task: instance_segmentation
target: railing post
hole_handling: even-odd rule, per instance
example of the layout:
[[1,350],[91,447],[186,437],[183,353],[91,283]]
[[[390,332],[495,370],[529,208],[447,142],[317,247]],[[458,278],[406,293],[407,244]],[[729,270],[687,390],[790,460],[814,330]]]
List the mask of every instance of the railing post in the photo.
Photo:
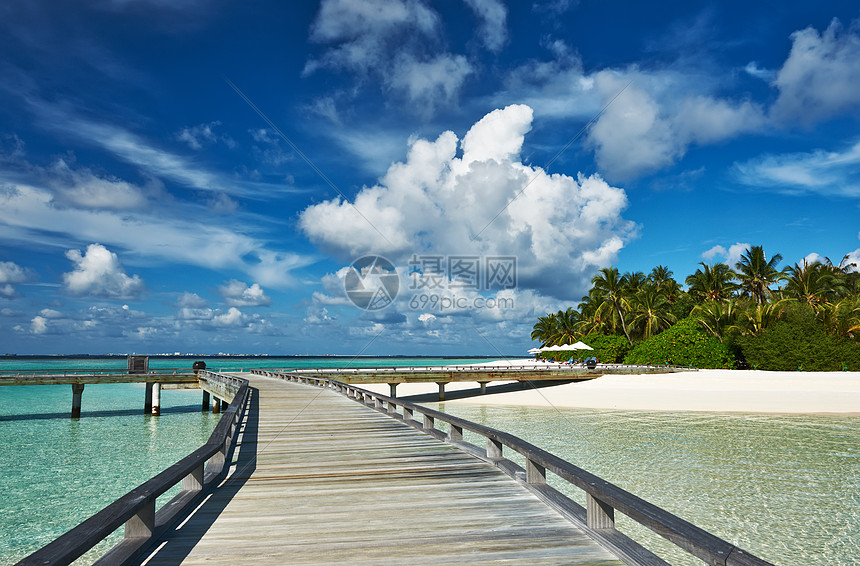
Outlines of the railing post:
[[388,401],[387,405],[388,407],[388,413],[391,414],[395,414],[397,410],[397,404],[391,401]]
[[434,417],[431,416],[427,414],[424,414],[423,423],[423,429],[426,430],[431,430],[435,428],[434,425]]
[[498,460],[503,458],[503,450],[501,442],[488,437],[487,440],[487,445],[486,454],[488,458],[494,460]]
[[402,407],[403,415],[403,419],[407,421],[412,420],[414,415],[413,409],[404,406]]
[[544,467],[536,463],[530,459],[526,459],[526,483],[540,485],[546,483],[546,471]]
[[150,538],[153,533],[155,521],[155,501],[154,499],[145,503],[136,514],[125,523],[125,532],[124,536],[126,539],[141,538]]
[[205,466],[201,465],[196,468],[188,475],[181,480],[181,489],[184,491],[201,491],[203,487],[204,467]]
[[463,428],[452,423],[450,423],[449,439],[450,441],[459,442],[463,440]]
[[593,529],[615,529],[614,514],[614,508],[608,504],[596,498],[589,493],[586,494],[587,504],[587,526]]

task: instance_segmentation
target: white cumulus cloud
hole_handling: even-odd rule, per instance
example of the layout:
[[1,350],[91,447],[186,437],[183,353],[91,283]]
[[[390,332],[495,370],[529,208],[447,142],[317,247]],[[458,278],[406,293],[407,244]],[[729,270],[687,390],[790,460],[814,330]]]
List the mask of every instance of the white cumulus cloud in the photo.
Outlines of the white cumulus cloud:
[[820,33],[811,26],[791,34],[792,47],[789,55],[776,77],[773,84],[779,89],[779,97],[771,109],[772,115],[779,120],[803,121],[809,123],[828,118],[845,111],[860,108],[860,98],[857,93],[860,82],[860,36],[855,30],[845,31],[838,20],[834,19],[825,31]]
[[363,188],[352,203],[335,198],[309,207],[300,214],[300,227],[313,241],[340,254],[354,258],[376,252],[405,265],[411,254],[516,256],[520,284],[559,297],[579,299],[595,269],[611,264],[624,244],[634,235],[635,226],[620,215],[627,205],[625,190],[611,186],[598,175],[573,177],[561,174],[548,175],[541,169],[522,163],[519,153],[525,136],[531,127],[532,109],[521,104],[490,112],[468,131],[461,142],[453,132],[443,132],[436,140],[412,139],[406,161],[392,164],[377,185]]
[[750,244],[738,242],[729,246],[728,250],[723,245],[716,245],[702,253],[702,258],[708,262],[711,262],[718,259],[720,263],[726,263],[731,269],[735,269],[736,264],[744,253],[749,249]]
[[67,250],[66,257],[75,264],[74,271],[62,275],[68,292],[77,295],[87,295],[115,299],[130,299],[138,297],[144,290],[144,283],[138,275],[128,276],[125,271],[117,255],[97,242],[88,246],[85,252],[78,250]]
[[465,2],[473,11],[478,16],[480,23],[479,34],[484,44],[488,50],[495,52],[499,51],[503,46],[507,39],[507,29],[506,25],[507,13],[507,9],[502,3],[497,0],[465,0]]
[[271,301],[259,284],[255,283],[249,287],[246,283],[232,279],[218,288],[219,293],[225,300],[228,306],[242,307],[255,306],[269,306]]
[[13,298],[17,293],[13,284],[24,283],[28,278],[28,274],[26,270],[13,262],[0,262],[0,297],[5,298]]
[[43,334],[47,331],[48,327],[48,322],[46,318],[42,316],[38,315],[32,318],[30,331],[34,334]]
[[[439,104],[447,102],[457,96],[465,80],[473,71],[471,65],[463,55],[449,53],[441,49],[439,36],[440,16],[422,0],[368,0],[361,2],[346,0],[323,0],[310,32],[311,41],[328,46],[323,54],[307,61],[303,74],[307,75],[322,69],[344,70],[355,74],[361,79],[373,76],[386,92],[392,92],[414,103],[417,111],[427,113]],[[496,45],[501,41],[498,8],[493,8],[494,1],[476,0],[472,2],[482,15],[484,43]]]

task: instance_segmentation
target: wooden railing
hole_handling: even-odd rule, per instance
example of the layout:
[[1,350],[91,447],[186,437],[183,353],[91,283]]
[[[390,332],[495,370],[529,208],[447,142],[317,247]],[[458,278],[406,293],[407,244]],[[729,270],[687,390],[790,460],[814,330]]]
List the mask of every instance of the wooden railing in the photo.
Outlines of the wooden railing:
[[[136,371],[125,368],[100,368],[96,369],[78,368],[62,368],[43,370],[26,369],[4,370],[0,370],[0,378],[7,377],[31,377],[54,376],[74,376],[127,375],[131,375],[136,377],[142,375],[183,375],[196,373],[189,367],[183,368],[150,368],[145,372]],[[217,372],[234,371],[247,371],[246,369],[238,368],[218,368]]]
[[[151,542],[191,510],[202,498],[206,490],[217,483],[228,472],[230,453],[244,415],[249,392],[247,380],[203,370],[199,374],[200,378],[214,381],[229,386],[235,393],[229,406],[224,412],[206,444],[157,475],[145,482],[42,548],[17,563],[22,566],[66,565],[71,563],[125,524],[124,539],[99,560],[98,564],[122,564],[133,563]],[[181,492],[156,511],[156,499],[177,484],[181,484]]]
[[[769,566],[769,562],[754,556],[728,542],[625,490],[513,435],[428,408],[332,380],[305,375],[259,370],[251,370],[256,374],[332,389],[377,410],[493,464],[525,486],[550,506],[581,527],[598,542],[629,564],[666,565],[666,562],[618,530],[615,525],[615,510],[622,513],[670,541],[685,551],[709,564],[739,566]],[[547,471],[586,493],[586,509],[547,483]],[[486,438],[486,448],[463,441],[464,430]],[[525,457],[525,469],[504,456],[505,447]],[[435,427],[442,422],[449,424],[448,433]]]
[[[547,362],[546,363],[525,365],[458,365],[436,366],[400,366],[333,368],[317,367],[311,368],[293,367],[262,369],[254,369],[244,370],[254,373],[258,371],[279,372],[290,372],[325,375],[329,374],[396,373],[423,373],[431,371],[460,373],[485,371],[514,373],[528,371],[556,371],[563,370],[574,371],[588,369],[583,363]],[[661,369],[691,371],[697,371],[696,368],[686,366],[662,365],[597,364],[595,370],[609,369],[616,372],[623,371],[634,373],[638,370],[647,369]]]

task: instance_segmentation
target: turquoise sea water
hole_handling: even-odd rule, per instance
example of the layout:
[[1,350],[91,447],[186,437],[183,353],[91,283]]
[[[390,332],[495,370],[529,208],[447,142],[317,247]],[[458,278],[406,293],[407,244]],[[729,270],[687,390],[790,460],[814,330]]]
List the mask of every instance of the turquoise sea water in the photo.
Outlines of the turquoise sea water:
[[[10,565],[44,545],[200,446],[207,440],[220,416],[201,412],[201,394],[199,390],[162,390],[162,415],[158,417],[143,414],[144,384],[112,384],[108,385],[86,385],[82,397],[82,418],[70,420],[71,389],[69,385],[0,386],[0,434],[4,447],[0,470],[0,566]],[[328,367],[348,365],[352,367],[405,366],[476,363],[481,359],[397,358],[284,358],[264,357],[224,359],[201,357],[210,369],[243,369],[255,367]],[[37,359],[0,359],[0,370],[53,371],[91,369],[123,369],[128,366],[125,358],[97,358],[75,359],[53,357]],[[195,359],[150,358],[150,368],[189,369]],[[91,562],[122,537],[120,532],[82,559],[83,563]],[[159,506],[175,494],[175,490],[159,498]]]
[[[504,407],[448,404],[442,410],[518,435],[776,564],[821,565],[860,565],[860,417],[643,412]],[[143,385],[86,385],[81,420],[68,419],[71,402],[70,386],[0,386],[0,435],[7,447],[0,463],[0,565],[12,564],[201,445],[207,439],[219,416],[200,412],[200,391],[165,390],[162,394],[162,417],[142,415]],[[206,359],[209,368],[286,367],[290,366],[329,367],[347,364],[347,358],[284,359],[264,358]],[[622,516],[618,525],[677,564],[700,564]],[[351,366],[407,366],[476,363],[477,359],[359,358]],[[101,360],[25,360],[33,368],[127,367],[125,359]],[[188,368],[194,360],[150,359],[152,368]],[[0,369],[13,369],[10,361],[0,359]],[[569,494],[583,501],[575,489]]]

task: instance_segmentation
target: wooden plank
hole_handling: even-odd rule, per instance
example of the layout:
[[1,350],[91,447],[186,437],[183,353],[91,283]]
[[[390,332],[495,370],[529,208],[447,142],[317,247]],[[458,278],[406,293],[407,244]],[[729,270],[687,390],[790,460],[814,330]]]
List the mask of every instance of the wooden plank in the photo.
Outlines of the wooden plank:
[[251,378],[259,408],[255,416],[250,414],[239,437],[230,475],[194,515],[158,544],[148,564],[200,564],[204,563],[305,564],[336,563],[363,564],[474,564],[502,562],[513,564],[622,564],[612,555],[523,487],[493,466],[332,391],[261,377]]

